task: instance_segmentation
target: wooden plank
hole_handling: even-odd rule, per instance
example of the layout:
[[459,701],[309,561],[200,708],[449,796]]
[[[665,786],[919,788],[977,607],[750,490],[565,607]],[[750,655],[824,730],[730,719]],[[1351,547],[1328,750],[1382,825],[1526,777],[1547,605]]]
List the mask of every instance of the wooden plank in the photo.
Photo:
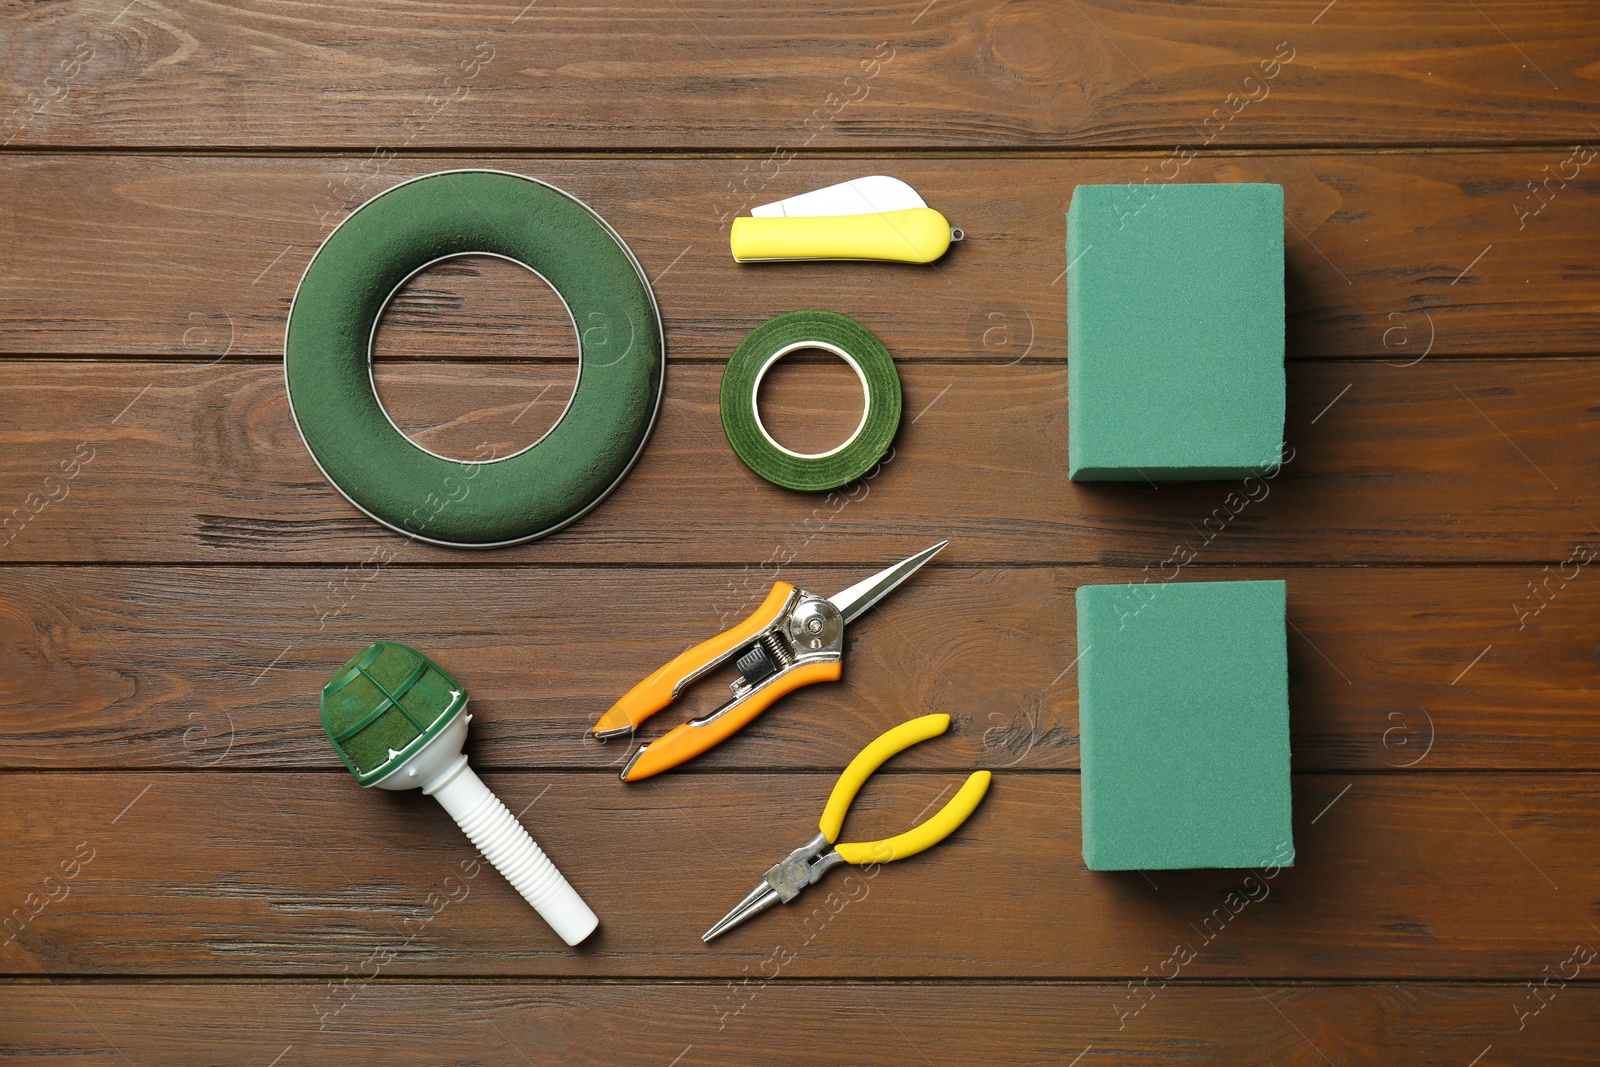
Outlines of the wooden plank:
[[[0,768],[339,769],[316,720],[315,695],[336,666],[377,635],[413,642],[445,664],[474,698],[477,765],[505,769],[608,771],[625,759],[631,744],[587,742],[582,734],[608,705],[655,666],[747,613],[777,574],[733,569],[424,568],[374,565],[340,569],[7,567],[0,597],[8,638],[0,664]],[[1537,568],[1196,568],[1181,580],[1284,577],[1289,585],[1293,748],[1301,771],[1600,769],[1592,622],[1600,606],[1600,584],[1585,572],[1566,582],[1553,567],[1544,586]],[[902,766],[926,768],[1063,769],[1078,765],[1073,591],[1080,584],[1141,580],[1139,570],[1101,567],[997,569],[940,563],[852,629],[843,683],[807,688],[681,772],[829,769],[844,765],[865,741],[913,714],[940,710],[956,718],[951,736],[905,755]],[[698,686],[644,729],[645,739],[726,699],[721,677]],[[828,594],[850,583],[850,568],[784,567],[781,577]]]
[[[744,1063],[802,1055],[817,1062],[1589,1063],[1600,1040],[1597,720],[1589,574],[1599,462],[1580,446],[1600,365],[1593,287],[1596,22],[1578,0],[1144,5],[953,0],[854,10],[679,4],[644,11],[463,3],[342,10],[122,6],[32,5],[0,43],[0,390],[0,799],[10,846],[0,880],[0,1057],[21,1062],[417,1062]],[[383,533],[326,486],[289,423],[277,360],[289,294],[315,246],[358,203],[392,182],[434,169],[487,164],[538,175],[583,195],[627,235],[660,294],[674,361],[657,440],[614,500],[560,538],[471,560]],[[1258,485],[1074,487],[1066,483],[1062,212],[1077,183],[1277,180],[1287,186],[1291,461]],[[1073,589],[1138,579],[1288,578],[1299,866],[1286,870],[1090,874],[1079,863]],[[697,766],[634,788],[614,781],[625,746],[586,746],[580,732],[615,694],[692,637],[731,622],[777,574],[827,590],[946,533],[953,550],[855,630],[846,682],[805,692]],[[475,693],[473,759],[606,920],[591,946],[564,950],[427,798],[356,789],[319,735],[312,695],[333,664],[374,636],[402,636],[443,657]],[[406,287],[378,339],[380,389],[400,424],[431,447],[463,455],[523,446],[558,418],[573,382],[573,330],[557,298],[511,267],[479,259],[443,265]],[[714,409],[720,363],[742,335],[777,309],[837,307],[877,329],[902,362],[908,421],[891,464],[846,495],[802,498],[761,484],[728,453]],[[967,767],[995,768],[995,792],[951,843],[902,865],[847,872],[711,947],[697,937],[788,846],[809,835],[838,765],[909,708],[951,711],[953,734],[901,760],[861,796],[849,833],[892,833],[937,804]],[[727,219],[755,204],[874,170],[906,177],[971,238],[936,268],[732,265]],[[851,422],[854,384],[830,365],[780,370],[769,401],[785,441],[824,448]]]
[[1597,32],[1591,11],[1578,0],[1483,0],[1476,4],[1377,2],[1334,8],[1282,0],[1242,7],[1212,0],[1176,8],[1085,0],[1075,7],[955,0],[930,7],[920,0],[843,11],[819,4],[749,8],[704,1],[608,10],[557,4],[453,2],[420,8],[391,1],[354,11],[328,4],[289,11],[255,0],[218,17],[206,8],[46,5],[13,17],[5,55],[8,139],[29,145],[494,148],[729,147],[751,148],[1061,145],[1168,145],[1208,135],[1225,144],[1468,143],[1586,138],[1597,97],[1591,70]]
[[1600,1040],[1600,991],[1588,984],[1550,985],[1542,1011],[1518,1025],[1531,993],[1518,985],[1190,986],[1179,984],[1140,994],[1144,1009],[1131,1016],[1126,984],[939,985],[766,983],[732,992],[726,984],[369,984],[335,1002],[323,983],[14,985],[4,991],[12,1010],[0,1022],[0,1054],[23,1067],[66,1059],[87,1065],[156,1061],[166,1064],[265,1063],[287,1052],[296,1064],[345,1064],[380,1059],[387,1065],[532,1061],[584,1065],[619,1064],[745,1065],[802,1058],[809,1064],[976,1063],[1018,1065],[1112,1062],[1140,1067],[1235,1067],[1239,1064],[1465,1063],[1493,1047],[1478,1067],[1516,1063],[1588,1065]]
[[[1065,366],[902,364],[906,416],[892,458],[876,475],[834,496],[789,493],[761,481],[733,456],[721,432],[717,403],[720,366],[675,367],[655,436],[638,465],[608,502],[546,541],[495,552],[495,562],[847,563],[878,566],[905,549],[952,537],[951,563],[1118,562],[1171,568],[1189,552],[1197,563],[1565,561],[1596,533],[1589,504],[1600,492],[1600,456],[1573,445],[1572,428],[1593,420],[1589,399],[1600,387],[1600,363],[1510,360],[1392,367],[1373,362],[1296,365],[1288,377],[1290,459],[1273,478],[1247,483],[1072,485],[1066,480]],[[14,362],[0,364],[0,389],[9,400],[0,442],[0,498],[13,513],[8,561],[362,563],[377,559],[463,564],[469,556],[400,538],[355,511],[320,475],[290,421],[279,365]],[[508,440],[517,414],[558,374],[548,366],[418,364],[406,372],[407,384],[449,428],[439,438],[455,443]],[[846,409],[860,403],[858,387],[830,375],[810,400],[816,407]],[[61,483],[63,463],[79,474]]]
[[[873,171],[887,171],[910,181],[968,237],[934,268],[868,264],[739,265],[727,253],[727,221],[742,204],[723,187],[752,162],[739,159],[395,159],[372,165],[359,158],[230,159],[159,156],[12,156],[1,163],[8,204],[0,235],[0,351],[18,354],[153,356],[208,362],[230,356],[278,356],[293,288],[322,238],[351,209],[395,182],[442,168],[493,165],[551,180],[593,205],[623,233],[656,283],[673,357],[722,361],[746,332],[781,309],[820,306],[856,316],[880,333],[897,356],[1009,362],[1065,358],[1064,213],[1077,183],[1152,183],[1156,196],[1163,181],[1271,181],[1285,185],[1290,359],[1357,355],[1399,364],[1442,355],[1589,354],[1600,349],[1594,292],[1582,268],[1600,239],[1600,164],[1564,148],[1516,153],[1206,156],[1181,164],[1162,158],[802,158],[747,196],[746,207]],[[526,273],[441,266],[410,287],[388,317],[379,351],[394,358],[569,356],[574,334],[565,311]]]
[[[1142,978],[1185,946],[1184,978],[1428,979],[1469,978],[1523,981],[1561,964],[1576,943],[1600,939],[1591,924],[1600,899],[1600,775],[1410,774],[1308,776],[1296,778],[1296,867],[1282,870],[1092,874],[1079,863],[1078,777],[1065,773],[1001,773],[979,812],[940,848],[901,864],[839,871],[800,901],[706,946],[698,937],[788,849],[809,837],[835,775],[671,775],[631,789],[606,774],[490,774],[487,779],[602,917],[602,929],[582,952],[566,950],[492,870],[475,865],[460,832],[428,797],[359,790],[345,774],[167,773],[0,775],[0,804],[9,814],[7,864],[0,871],[0,895],[13,917],[12,942],[0,948],[0,973],[333,976],[379,964],[384,975],[742,978],[777,951],[792,978]],[[873,779],[853,809],[845,832],[865,837],[902,828],[951,788],[952,774],[895,773]]]

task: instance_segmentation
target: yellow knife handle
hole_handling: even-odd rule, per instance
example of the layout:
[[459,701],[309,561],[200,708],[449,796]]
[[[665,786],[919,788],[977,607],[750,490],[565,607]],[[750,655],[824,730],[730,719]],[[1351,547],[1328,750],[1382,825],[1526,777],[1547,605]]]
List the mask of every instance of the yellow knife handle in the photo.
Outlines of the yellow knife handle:
[[873,260],[928,264],[941,257],[951,244],[951,227],[943,215],[931,208],[923,207],[878,213],[832,216],[767,217],[739,217],[732,222],[730,244],[734,259],[741,262],[769,260]]
[[991,783],[991,771],[981,770],[972,773],[954,797],[936,814],[909,831],[888,839],[863,843],[845,843],[836,845],[835,850],[846,862],[855,865],[890,862],[914,855],[942,841],[963,824],[984,797]]
[[795,589],[791,583],[776,582],[764,602],[746,619],[732,628],[685,651],[632,688],[603,715],[590,732],[599,735],[607,735],[629,730],[671,703],[688,680],[724,659],[742,646],[749,643],[778,619]]

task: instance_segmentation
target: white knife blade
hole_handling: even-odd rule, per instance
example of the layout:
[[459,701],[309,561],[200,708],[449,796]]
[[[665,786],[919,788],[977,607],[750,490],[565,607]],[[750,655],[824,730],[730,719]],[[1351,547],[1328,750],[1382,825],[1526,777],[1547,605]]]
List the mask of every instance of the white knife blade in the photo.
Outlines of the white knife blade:
[[867,214],[888,212],[928,206],[912,187],[899,179],[882,175],[873,175],[852,180],[750,209],[752,217],[807,217]]

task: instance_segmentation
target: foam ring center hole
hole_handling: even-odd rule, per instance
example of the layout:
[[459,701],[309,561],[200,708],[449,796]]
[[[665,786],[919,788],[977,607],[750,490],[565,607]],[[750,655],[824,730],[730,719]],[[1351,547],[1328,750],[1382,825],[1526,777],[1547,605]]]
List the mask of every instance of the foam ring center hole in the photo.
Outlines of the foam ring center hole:
[[[823,341],[800,341],[781,348],[766,358],[753,383],[751,400],[757,428],[772,447],[790,456],[802,459],[821,459],[837,454],[853,443],[865,427],[870,413],[870,395],[865,375],[855,358],[843,349]],[[815,352],[835,356],[853,372],[860,389],[861,399],[860,414],[846,438],[835,446],[819,451],[798,451],[779,442],[768,428],[762,413],[763,399],[770,403],[776,400],[790,409],[781,419],[786,436],[793,433],[801,434],[809,447],[814,440],[832,437],[826,430],[838,428],[848,408],[831,407],[816,399],[815,381],[820,372],[834,378],[832,360],[820,364],[790,360],[785,368],[774,369],[792,353]],[[800,385],[802,379],[814,383],[810,389]],[[770,395],[781,390],[781,398]],[[834,390],[823,390],[824,398]],[[763,397],[763,385],[769,395]]]
[[520,263],[493,254],[471,253],[438,259],[415,272],[394,291],[378,320],[371,343],[373,381],[380,404],[396,428],[421,449],[449,460],[483,462],[515,455],[542,440],[563,417],[576,389],[580,362],[577,327],[565,302],[541,275]]

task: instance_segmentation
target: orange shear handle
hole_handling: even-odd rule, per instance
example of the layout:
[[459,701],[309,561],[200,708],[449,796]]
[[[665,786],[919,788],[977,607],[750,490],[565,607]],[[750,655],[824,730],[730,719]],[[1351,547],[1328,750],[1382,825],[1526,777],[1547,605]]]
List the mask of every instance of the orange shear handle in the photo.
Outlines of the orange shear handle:
[[688,649],[639,683],[614,704],[599,720],[590,732],[604,736],[631,730],[649,717],[671,704],[687,681],[754,639],[778,618],[795,589],[790,583],[776,582],[765,600],[752,615],[732,628]]
[[783,673],[733,707],[711,719],[680,724],[661,738],[642,747],[628,768],[623,780],[631,782],[650,777],[676,766],[704,752],[732,735],[786,694],[811,683],[839,680],[842,675],[842,662],[834,660],[799,665]]

